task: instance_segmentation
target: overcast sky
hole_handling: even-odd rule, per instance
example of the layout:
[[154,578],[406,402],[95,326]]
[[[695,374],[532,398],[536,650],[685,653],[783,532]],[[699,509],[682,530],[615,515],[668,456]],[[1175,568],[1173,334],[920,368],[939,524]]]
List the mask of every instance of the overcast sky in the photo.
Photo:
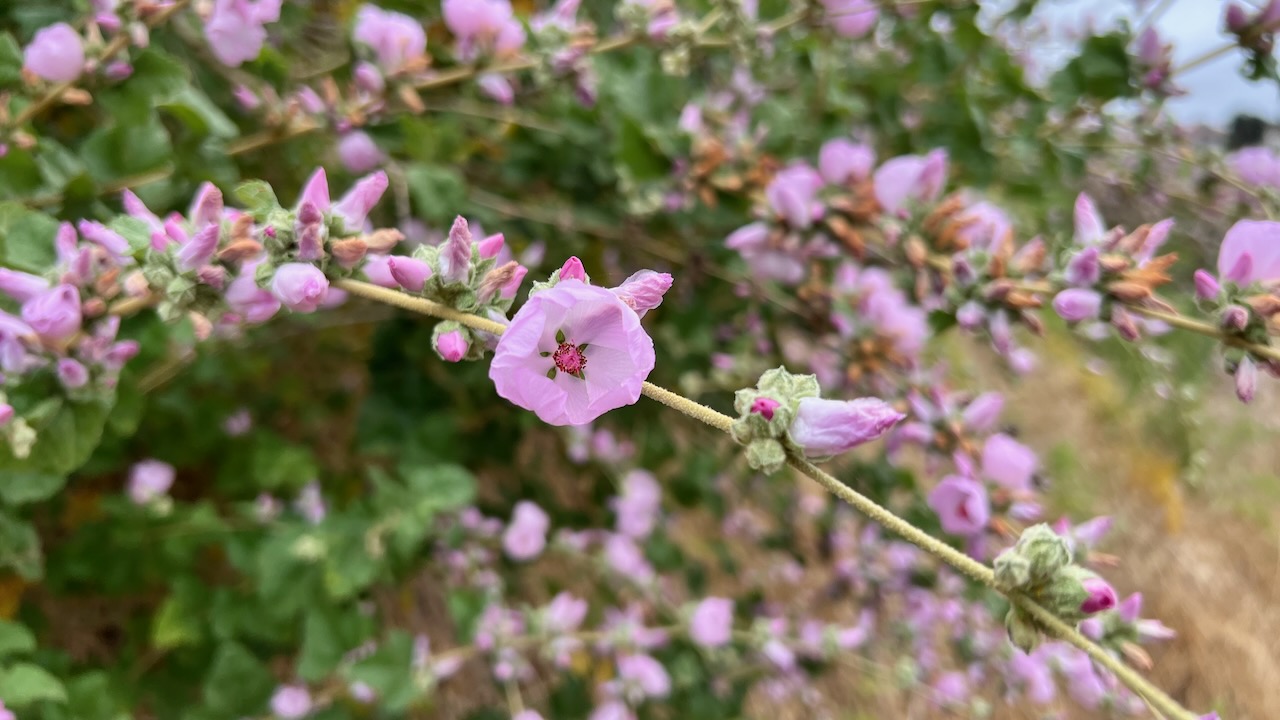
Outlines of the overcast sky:
[[[1155,7],[1166,4],[1155,25],[1166,42],[1174,44],[1174,68],[1231,40],[1222,27],[1227,0],[1171,0],[1167,3],[1151,0],[1146,1],[1146,10],[1138,11],[1133,0],[1042,0],[1043,15],[1055,26],[1080,28],[1091,19],[1102,29],[1126,16],[1134,22]],[[1238,49],[1180,75],[1177,84],[1187,91],[1187,95],[1170,101],[1168,108],[1182,121],[1223,126],[1237,113],[1249,113],[1274,121],[1280,121],[1280,95],[1274,82],[1251,83],[1239,74],[1245,55]],[[1259,5],[1262,0],[1253,0],[1245,5]],[[987,0],[997,5],[1001,0]]]

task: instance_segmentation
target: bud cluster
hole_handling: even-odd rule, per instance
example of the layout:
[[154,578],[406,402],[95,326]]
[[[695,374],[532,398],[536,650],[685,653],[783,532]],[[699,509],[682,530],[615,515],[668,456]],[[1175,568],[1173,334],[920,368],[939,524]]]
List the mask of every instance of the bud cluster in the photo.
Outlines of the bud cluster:
[[[1075,623],[1093,614],[1113,608],[1117,603],[1115,593],[1108,583],[1094,573],[1072,562],[1072,551],[1068,541],[1054,532],[1048,525],[1039,524],[1024,530],[1015,546],[1004,551],[994,561],[995,580],[1003,592],[1020,595],[1033,600],[1067,622]],[[1042,624],[1016,604],[1012,604],[1006,616],[1006,627],[1011,641],[1026,653],[1035,648],[1044,632]]]

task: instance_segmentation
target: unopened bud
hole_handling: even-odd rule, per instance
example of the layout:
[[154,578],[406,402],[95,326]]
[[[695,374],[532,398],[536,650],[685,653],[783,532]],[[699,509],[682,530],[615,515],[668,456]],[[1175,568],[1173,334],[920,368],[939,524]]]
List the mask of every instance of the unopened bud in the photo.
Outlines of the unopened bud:
[[405,236],[400,230],[393,228],[382,228],[362,237],[369,252],[384,253],[392,249],[398,244],[404,240]]
[[350,238],[333,242],[331,246],[332,255],[343,268],[352,268],[363,259],[369,250],[365,241],[360,238]]
[[1216,278],[1203,269],[1195,270],[1193,277],[1196,295],[1200,299],[1206,301],[1216,299],[1219,295],[1221,291],[1221,287]]
[[1107,285],[1107,290],[1110,295],[1124,302],[1135,302],[1143,300],[1151,296],[1151,292],[1150,288],[1142,284],[1126,281],[1117,281]]
[[486,303],[497,294],[514,278],[521,265],[513,260],[491,270],[482,278],[478,290],[478,295],[480,303]]
[[227,263],[235,263],[254,258],[261,254],[264,249],[261,244],[253,240],[246,239],[233,242],[223,249],[218,254],[218,259]]
[[928,255],[928,250],[922,239],[917,236],[911,236],[905,244],[905,255],[908,262],[914,267],[921,267],[926,262]]

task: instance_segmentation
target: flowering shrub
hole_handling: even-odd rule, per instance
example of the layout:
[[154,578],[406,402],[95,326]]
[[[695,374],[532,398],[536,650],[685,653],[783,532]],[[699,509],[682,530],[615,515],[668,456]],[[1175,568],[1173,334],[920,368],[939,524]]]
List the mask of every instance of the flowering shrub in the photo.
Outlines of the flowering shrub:
[[[1062,67],[1046,75],[1018,54],[1035,35],[1034,0],[997,15],[966,2],[562,0],[547,8],[489,0],[359,5],[248,0],[95,0],[88,14],[21,0],[0,11],[0,587],[0,718],[239,717],[736,717],[786,705],[827,717],[841,714],[819,678],[890,662],[894,682],[942,710],[983,717],[995,704],[1200,718],[1140,675],[1153,661],[1142,645],[1175,633],[1109,584],[1124,570],[1099,552],[1109,520],[1046,523],[1048,462],[1002,423],[1003,395],[953,378],[936,353],[939,337],[973,334],[1017,377],[1053,361],[1032,336],[1072,331],[1084,340],[1139,343],[1153,359],[1172,332],[1209,337],[1245,403],[1280,369],[1280,225],[1274,222],[1277,157],[1259,149],[1195,157],[1161,105],[1179,91],[1170,49],[1150,27],[1086,36]],[[1110,224],[1085,188],[1089,175],[1127,173],[1137,158],[1145,165],[1180,157],[1227,222],[1182,235],[1191,213],[1171,191],[1131,230]],[[1271,78],[1275,1],[1257,12],[1231,6],[1223,21],[1254,79]],[[1109,112],[1115,100],[1134,101],[1129,120]]]

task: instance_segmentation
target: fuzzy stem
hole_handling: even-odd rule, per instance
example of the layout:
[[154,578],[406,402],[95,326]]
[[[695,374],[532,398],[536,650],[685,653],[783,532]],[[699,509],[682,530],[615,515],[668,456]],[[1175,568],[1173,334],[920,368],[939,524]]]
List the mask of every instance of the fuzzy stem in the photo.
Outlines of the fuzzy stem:
[[[1006,592],[997,585],[992,569],[935,538],[842,482],[806,459],[789,455],[788,463],[802,474],[817,482],[833,495],[884,527],[902,537],[970,578],[1007,596],[1009,600],[1030,614],[1054,636],[1075,646],[1112,673],[1131,690],[1174,720],[1197,720],[1196,716],[1121,661],[1045,608],[1021,594]],[[334,285],[352,294],[394,305],[401,308],[457,322],[475,329],[499,335],[506,329],[500,323],[468,313],[464,313],[432,301],[354,280],[337,280]],[[734,419],[669,390],[646,382],[642,388],[645,395],[694,419],[727,433]]]

